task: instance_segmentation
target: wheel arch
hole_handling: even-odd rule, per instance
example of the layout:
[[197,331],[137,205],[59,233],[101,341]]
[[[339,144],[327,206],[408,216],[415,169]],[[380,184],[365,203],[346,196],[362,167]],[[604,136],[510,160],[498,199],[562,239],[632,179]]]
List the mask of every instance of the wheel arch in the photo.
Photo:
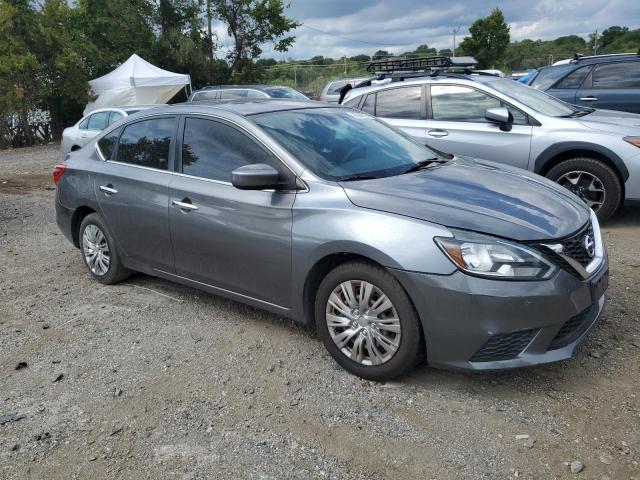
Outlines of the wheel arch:
[[93,208],[86,206],[81,206],[76,208],[73,214],[71,221],[71,231],[73,242],[76,248],[80,248],[80,243],[79,232],[80,226],[85,217],[91,214],[96,212]]
[[536,159],[534,163],[534,172],[544,176],[553,168],[564,161],[572,158],[583,157],[593,158],[601,161],[610,167],[618,175],[624,194],[624,185],[629,176],[628,170],[622,159],[612,151],[606,147],[599,145],[586,142],[564,142],[549,147],[540,154]]

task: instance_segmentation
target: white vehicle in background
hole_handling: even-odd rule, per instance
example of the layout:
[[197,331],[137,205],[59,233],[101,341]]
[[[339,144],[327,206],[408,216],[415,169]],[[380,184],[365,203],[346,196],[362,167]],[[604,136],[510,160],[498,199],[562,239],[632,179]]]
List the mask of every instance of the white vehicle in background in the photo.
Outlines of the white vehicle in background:
[[505,75],[501,70],[495,69],[484,69],[482,70],[475,70],[476,73],[483,73],[503,78],[505,77]]
[[131,115],[141,110],[157,106],[158,105],[138,105],[134,106],[113,107],[97,109],[88,114],[81,119],[74,125],[63,130],[61,146],[63,156],[72,151],[78,150],[88,143],[93,138],[100,133],[103,129],[124,117]]
[[341,91],[347,84],[351,85],[351,87],[355,87],[355,85],[363,81],[368,80],[369,77],[358,77],[354,78],[346,78],[334,80],[330,81],[324,88],[320,96],[320,100],[325,102],[334,103],[338,103],[340,96]]

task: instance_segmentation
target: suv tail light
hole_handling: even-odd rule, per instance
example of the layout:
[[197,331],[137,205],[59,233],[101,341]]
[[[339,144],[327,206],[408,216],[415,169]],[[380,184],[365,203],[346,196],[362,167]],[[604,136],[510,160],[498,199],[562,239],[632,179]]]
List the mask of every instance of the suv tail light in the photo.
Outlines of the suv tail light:
[[66,169],[67,168],[65,164],[57,164],[54,166],[53,175],[53,180],[55,185],[57,185],[60,179],[64,173]]

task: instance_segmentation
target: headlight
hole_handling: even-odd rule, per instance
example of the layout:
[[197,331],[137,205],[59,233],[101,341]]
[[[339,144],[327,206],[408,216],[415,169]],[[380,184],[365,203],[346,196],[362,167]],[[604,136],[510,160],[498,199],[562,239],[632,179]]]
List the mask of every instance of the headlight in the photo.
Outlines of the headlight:
[[434,239],[449,259],[462,270],[470,274],[497,279],[530,280],[540,280],[550,278],[557,268],[539,253],[524,246],[499,239],[467,232],[455,232],[456,238],[448,238],[438,237]]
[[623,140],[639,148],[640,148],[640,137],[634,136],[627,136],[629,137],[624,137]]

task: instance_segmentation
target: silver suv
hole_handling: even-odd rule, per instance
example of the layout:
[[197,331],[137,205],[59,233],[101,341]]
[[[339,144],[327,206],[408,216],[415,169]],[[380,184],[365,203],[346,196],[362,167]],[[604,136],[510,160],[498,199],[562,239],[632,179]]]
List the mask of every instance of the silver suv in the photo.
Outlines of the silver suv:
[[346,93],[343,103],[379,117],[429,146],[442,152],[493,160],[529,170],[554,180],[579,196],[595,211],[601,220],[610,217],[623,202],[640,201],[640,115],[628,113],[573,106],[544,93],[513,81],[492,76],[441,73],[414,78],[395,78],[388,84],[356,87]]

